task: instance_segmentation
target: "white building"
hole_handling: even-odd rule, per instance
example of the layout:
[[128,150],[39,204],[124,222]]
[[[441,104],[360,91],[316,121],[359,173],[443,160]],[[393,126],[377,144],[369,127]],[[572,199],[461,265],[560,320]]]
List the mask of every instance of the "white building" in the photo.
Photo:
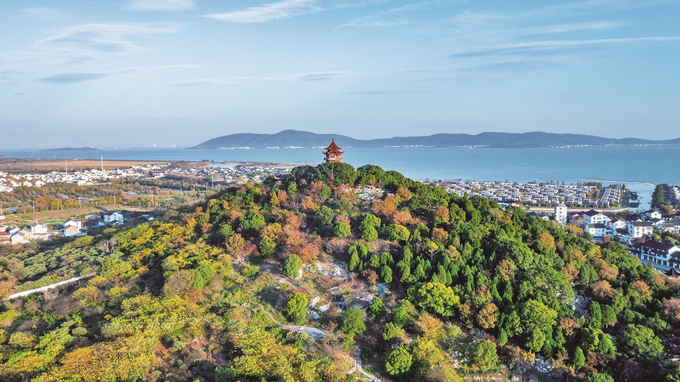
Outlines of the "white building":
[[646,241],[648,242],[634,244],[630,252],[637,257],[643,262],[651,262],[657,268],[664,270],[668,270],[673,267],[677,269],[680,265],[680,247],[671,244],[652,241]]
[[566,224],[567,222],[567,206],[564,204],[557,204],[555,207],[555,221],[561,224]]
[[610,219],[605,215],[601,213],[591,209],[583,214],[584,222],[583,220],[584,225],[595,224],[605,224],[605,223],[610,221]]
[[47,235],[48,231],[47,226],[38,223],[34,223],[34,224],[30,226],[31,235]]
[[74,220],[68,219],[64,224],[64,226],[63,233],[65,237],[82,236],[84,236],[84,233],[82,231],[82,223],[83,222]]
[[105,214],[104,217],[104,222],[111,225],[121,225],[124,223],[124,219],[122,214],[121,213],[116,211],[110,214]]
[[584,231],[587,232],[594,237],[601,237],[608,236],[608,235],[610,231],[607,226],[607,225],[599,223],[595,224],[587,224],[585,227]]
[[643,213],[643,215],[647,220],[660,219],[662,218],[662,216],[661,212],[653,210],[648,210]]
[[634,238],[638,238],[651,235],[653,231],[653,226],[651,222],[641,221],[634,221],[632,222],[628,222],[628,232],[630,236]]

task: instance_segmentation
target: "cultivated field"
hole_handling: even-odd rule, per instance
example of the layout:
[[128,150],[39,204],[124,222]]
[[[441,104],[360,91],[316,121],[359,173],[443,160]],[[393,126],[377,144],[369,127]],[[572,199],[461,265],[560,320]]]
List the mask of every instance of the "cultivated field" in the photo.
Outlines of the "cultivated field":
[[[76,159],[62,160],[26,159],[0,158],[0,171],[64,171],[68,165],[68,171],[76,171],[90,169],[101,169],[101,160],[80,160]],[[138,165],[145,165],[163,163],[168,162],[156,161],[114,160],[110,161],[104,160],[104,168],[110,170]]]

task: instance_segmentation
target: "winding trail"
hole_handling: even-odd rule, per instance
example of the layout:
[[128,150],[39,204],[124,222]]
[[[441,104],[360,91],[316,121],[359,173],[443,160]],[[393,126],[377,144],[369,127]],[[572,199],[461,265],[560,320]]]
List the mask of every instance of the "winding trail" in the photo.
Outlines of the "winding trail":
[[378,378],[366,372],[362,367],[362,363],[360,349],[357,349],[357,352],[355,357],[356,369],[362,374],[374,382],[381,382],[380,378]]
[[39,292],[43,292],[48,290],[77,281],[87,278],[91,277],[97,274],[96,272],[90,274],[69,279],[63,281],[48,285],[43,287],[20,292],[10,295],[7,299],[9,300]]
[[261,309],[261,311],[265,312],[273,321],[284,329],[292,331],[302,332],[306,334],[315,341],[319,341],[328,334],[328,332],[315,328],[306,326],[286,325],[282,324],[275,319],[271,313],[264,309]]

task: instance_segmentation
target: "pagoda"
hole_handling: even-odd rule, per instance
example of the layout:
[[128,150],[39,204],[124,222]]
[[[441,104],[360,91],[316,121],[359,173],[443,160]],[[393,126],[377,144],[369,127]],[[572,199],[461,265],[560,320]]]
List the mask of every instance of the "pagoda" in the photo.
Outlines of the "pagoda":
[[341,147],[339,147],[335,144],[334,139],[333,139],[331,144],[327,147],[326,147],[324,152],[323,153],[325,156],[325,162],[329,162],[332,163],[336,162],[340,162],[342,161],[342,157],[340,156],[345,152],[340,151]]

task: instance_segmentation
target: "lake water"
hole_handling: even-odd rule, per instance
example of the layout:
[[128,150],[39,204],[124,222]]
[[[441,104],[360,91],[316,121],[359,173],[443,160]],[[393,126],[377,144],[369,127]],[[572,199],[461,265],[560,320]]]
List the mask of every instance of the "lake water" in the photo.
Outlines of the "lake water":
[[[662,183],[680,185],[680,172],[676,169],[680,159],[680,146],[622,146],[611,147],[542,148],[538,149],[396,148],[353,149],[345,148],[344,161],[356,167],[366,164],[375,164],[386,170],[395,170],[413,179],[456,180],[505,180],[521,182],[534,181],[556,181],[570,183],[594,180],[606,183],[626,183],[631,189],[640,193],[643,203],[647,206],[655,184]],[[189,161],[206,160],[231,161],[285,162],[294,164],[319,163],[324,159],[320,149],[245,149],[223,150],[187,150],[179,148],[150,148],[146,149],[111,149],[92,151],[60,151],[0,150],[0,155],[15,157],[99,159],[102,155],[106,159]]]

